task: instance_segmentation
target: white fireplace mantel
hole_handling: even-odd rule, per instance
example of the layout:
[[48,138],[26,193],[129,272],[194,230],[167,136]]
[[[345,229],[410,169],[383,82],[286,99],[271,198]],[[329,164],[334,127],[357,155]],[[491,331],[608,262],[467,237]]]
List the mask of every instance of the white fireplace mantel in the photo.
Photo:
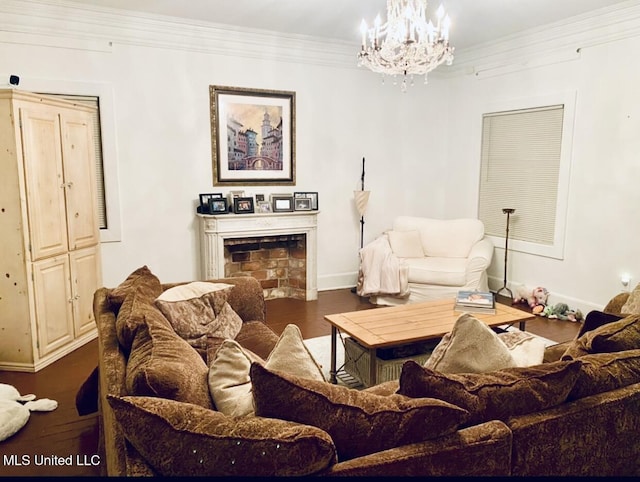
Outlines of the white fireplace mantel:
[[230,239],[260,237],[278,235],[306,234],[306,300],[317,300],[317,216],[320,211],[297,211],[284,213],[236,214],[207,215],[197,214],[200,226],[200,238],[202,273],[202,280],[223,278],[225,274],[224,241]]

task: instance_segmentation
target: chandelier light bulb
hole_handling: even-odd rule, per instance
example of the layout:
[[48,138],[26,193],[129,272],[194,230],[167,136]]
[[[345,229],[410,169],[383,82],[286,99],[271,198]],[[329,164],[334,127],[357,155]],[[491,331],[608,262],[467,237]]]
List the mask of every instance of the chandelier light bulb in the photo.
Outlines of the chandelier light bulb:
[[358,55],[358,65],[367,67],[374,72],[392,76],[403,75],[402,87],[404,92],[407,82],[406,76],[424,75],[426,84],[428,73],[443,63],[451,66],[454,49],[449,43],[451,21],[442,4],[436,11],[436,24],[426,18],[427,0],[387,0],[387,20],[383,23],[380,13],[376,16],[373,27],[369,28],[366,22],[363,18],[360,28],[362,39],[361,49]]

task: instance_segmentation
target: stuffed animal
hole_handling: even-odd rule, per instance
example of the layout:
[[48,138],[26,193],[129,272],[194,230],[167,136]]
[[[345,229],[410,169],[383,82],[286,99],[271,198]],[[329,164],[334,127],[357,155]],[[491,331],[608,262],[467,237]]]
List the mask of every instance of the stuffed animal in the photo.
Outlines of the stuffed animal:
[[516,289],[516,292],[513,301],[515,303],[526,303],[533,309],[538,306],[546,306],[549,294],[545,287],[537,287],[532,290],[523,285]]
[[583,313],[579,310],[571,310],[566,303],[558,303],[552,306],[550,305],[545,308],[540,316],[545,316],[551,319],[555,319],[566,320],[575,322],[583,320]]
[[35,400],[35,395],[31,394],[22,396],[14,386],[0,383],[0,442],[13,435],[25,425],[29,418],[31,411],[51,411],[56,409],[58,405],[56,401],[48,399]]

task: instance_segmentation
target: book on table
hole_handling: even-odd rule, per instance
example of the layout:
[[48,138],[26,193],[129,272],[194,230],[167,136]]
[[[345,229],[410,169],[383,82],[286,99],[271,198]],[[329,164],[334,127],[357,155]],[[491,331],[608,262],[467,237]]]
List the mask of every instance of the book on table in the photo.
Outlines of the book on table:
[[472,312],[494,314],[495,312],[495,298],[493,292],[475,291],[467,291],[463,290],[458,292],[454,307],[454,311]]

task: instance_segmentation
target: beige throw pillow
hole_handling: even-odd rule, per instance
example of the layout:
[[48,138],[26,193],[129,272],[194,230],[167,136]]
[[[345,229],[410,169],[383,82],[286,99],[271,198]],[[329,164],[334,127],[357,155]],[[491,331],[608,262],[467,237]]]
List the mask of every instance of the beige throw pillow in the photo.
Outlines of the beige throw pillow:
[[185,339],[191,346],[205,350],[207,346],[207,337],[214,337],[234,339],[242,327],[242,320],[227,302],[227,296],[234,286],[230,284],[203,282],[194,282],[177,286],[164,291],[155,301],[156,305],[168,320],[178,335]]
[[640,314],[640,282],[630,294],[625,303],[620,310],[621,314],[625,315],[634,314]]
[[451,332],[444,336],[424,365],[425,368],[444,373],[481,373],[518,366],[506,345],[499,339],[497,334],[484,323],[467,313],[463,313],[456,321]]
[[304,343],[299,329],[296,325],[290,324],[285,327],[274,348],[265,362],[256,355],[244,349],[234,340],[225,340],[216,353],[214,360],[210,363],[208,378],[210,394],[218,410],[226,415],[236,417],[254,414],[252,387],[249,374],[252,361],[263,364],[270,369],[280,371],[303,378],[321,381],[326,381],[321,369]]
[[408,258],[421,258],[425,256],[422,245],[420,234],[417,230],[409,231],[398,231],[392,230],[387,232],[389,243],[393,252],[397,257]]

